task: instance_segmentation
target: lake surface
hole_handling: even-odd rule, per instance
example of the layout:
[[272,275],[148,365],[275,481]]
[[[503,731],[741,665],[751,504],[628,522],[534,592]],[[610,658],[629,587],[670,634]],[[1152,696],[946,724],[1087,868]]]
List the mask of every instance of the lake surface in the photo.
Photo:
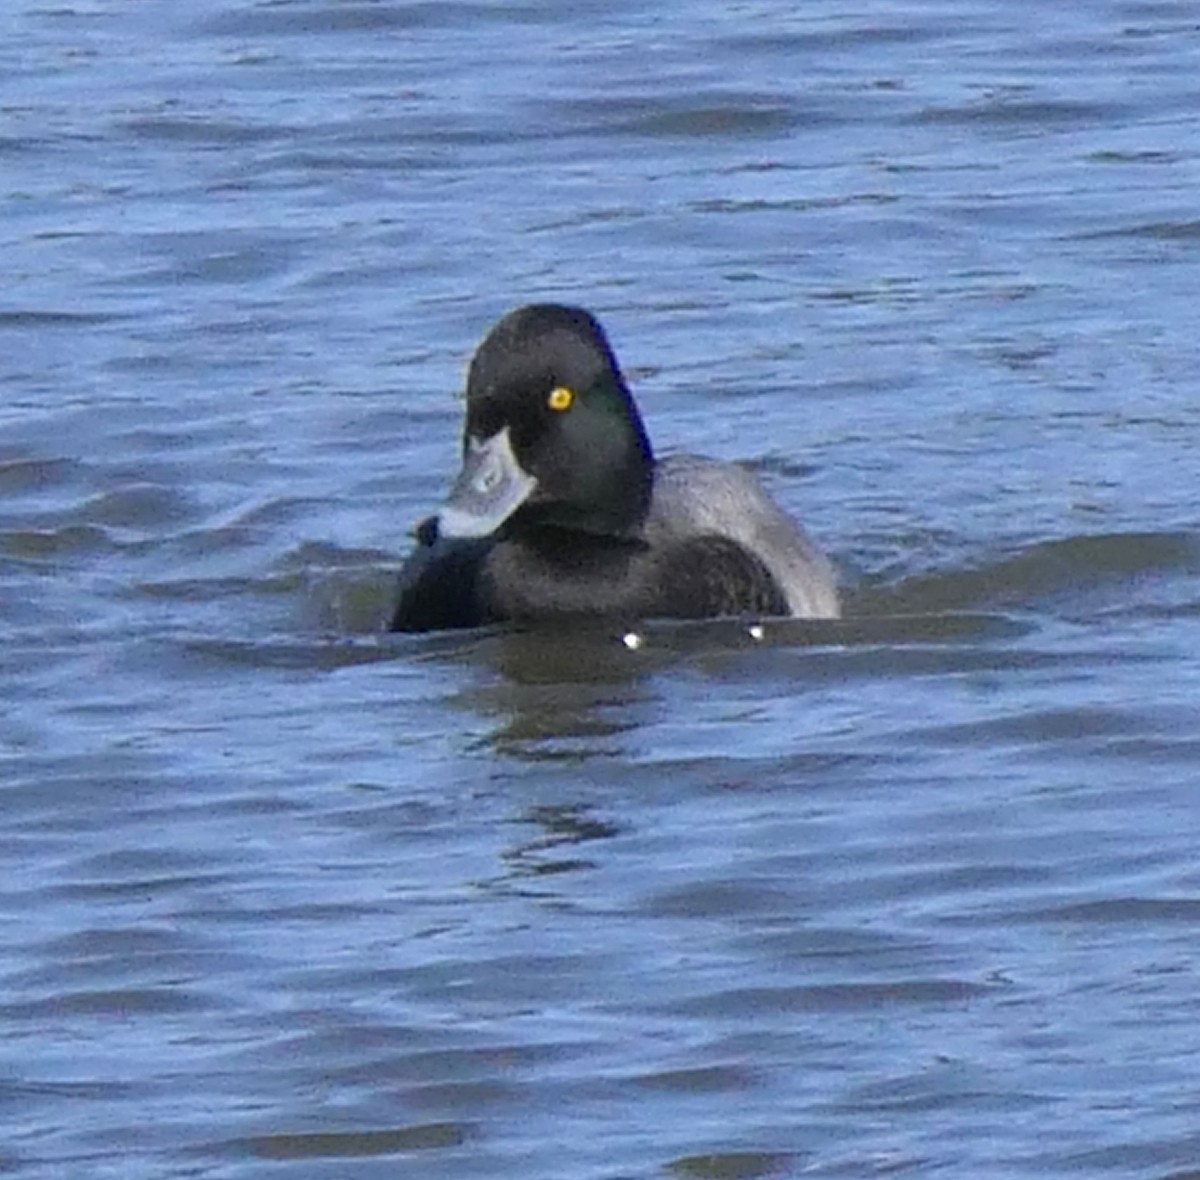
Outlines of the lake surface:
[[[1200,14],[1188,3],[661,3],[468,2],[15,0],[0,13],[0,849],[0,1173],[22,1178],[393,1178],[1113,1177],[1182,1180],[1200,1173]],[[840,623],[647,625],[640,650],[609,633],[487,632],[393,638],[380,632],[412,525],[438,504],[457,460],[463,365],[490,322],[517,303],[548,299],[584,303],[606,323],[660,451],[686,448],[748,463],[839,562],[849,609]]]

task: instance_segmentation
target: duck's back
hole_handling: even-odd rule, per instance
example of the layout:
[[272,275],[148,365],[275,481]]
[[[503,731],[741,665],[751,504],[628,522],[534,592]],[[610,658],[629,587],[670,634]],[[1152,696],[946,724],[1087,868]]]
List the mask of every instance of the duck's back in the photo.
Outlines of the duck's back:
[[751,473],[733,464],[700,456],[681,454],[659,460],[656,464],[653,497],[645,525],[645,537],[652,546],[672,546],[696,537],[716,535],[740,545],[762,561],[777,582],[793,617],[836,618],[840,613],[834,567],[809,539],[800,526],[774,503]]
[[642,532],[643,542],[610,540],[553,530],[520,539],[445,540],[423,537],[403,569],[393,630],[425,630],[474,626],[510,619],[552,619],[566,616],[703,618],[724,614],[789,614],[796,617],[835,618],[840,614],[833,568],[797,524],[770,499],[752,474],[736,465],[693,455],[676,455],[656,463],[652,499]]

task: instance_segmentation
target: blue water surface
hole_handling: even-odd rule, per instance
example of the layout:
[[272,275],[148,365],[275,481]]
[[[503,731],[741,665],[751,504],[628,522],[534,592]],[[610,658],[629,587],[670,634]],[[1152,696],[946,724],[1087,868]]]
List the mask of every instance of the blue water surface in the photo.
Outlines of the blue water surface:
[[[1200,1170],[1197,850],[1200,676],[1196,307],[1200,305],[1200,23],[1186,4],[1107,0],[1035,10],[994,0],[853,4],[464,2],[16,0],[0,16],[0,851],[0,1171],[16,1177],[478,1177],[727,1180],[782,1176],[1188,1177]],[[841,623],[647,625],[636,648],[617,634],[495,631],[393,638],[382,631],[412,526],[439,502],[458,459],[462,377],[471,349],[496,316],[532,299],[581,302],[605,321],[658,446],[744,460],[839,562],[848,611]]]

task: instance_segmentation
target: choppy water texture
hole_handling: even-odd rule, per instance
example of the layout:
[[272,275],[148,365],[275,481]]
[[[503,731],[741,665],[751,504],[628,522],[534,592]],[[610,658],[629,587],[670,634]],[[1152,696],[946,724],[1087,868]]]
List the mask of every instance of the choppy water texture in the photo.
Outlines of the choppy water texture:
[[[1200,472],[1200,18],[1184,3],[727,3],[440,2],[17,0],[0,13],[0,750],[0,1171],[16,1177],[472,1177],[727,1180],[782,1176],[1182,1177],[1200,1174],[1199,838]],[[607,322],[658,444],[747,460],[836,556],[848,586],[849,616],[838,624],[651,626],[636,652],[609,634],[379,635],[409,527],[438,500],[456,459],[462,365],[489,321],[518,302],[547,298],[585,302]]]

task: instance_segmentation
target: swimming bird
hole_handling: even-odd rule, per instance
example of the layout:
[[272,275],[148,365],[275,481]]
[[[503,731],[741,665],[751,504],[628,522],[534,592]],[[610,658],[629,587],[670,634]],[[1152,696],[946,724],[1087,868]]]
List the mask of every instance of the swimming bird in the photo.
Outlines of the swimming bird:
[[415,548],[402,568],[392,630],[427,631],[513,621],[530,623],[592,618],[629,624],[647,618],[699,619],[726,616],[835,618],[840,612],[832,565],[747,470],[730,463],[683,453],[656,460],[639,413],[605,332],[593,316],[579,307],[541,304],[518,307],[493,326],[475,352],[468,370],[462,468],[439,512],[417,527]]

